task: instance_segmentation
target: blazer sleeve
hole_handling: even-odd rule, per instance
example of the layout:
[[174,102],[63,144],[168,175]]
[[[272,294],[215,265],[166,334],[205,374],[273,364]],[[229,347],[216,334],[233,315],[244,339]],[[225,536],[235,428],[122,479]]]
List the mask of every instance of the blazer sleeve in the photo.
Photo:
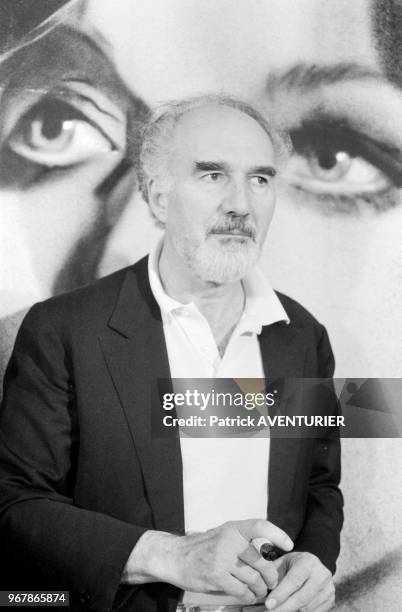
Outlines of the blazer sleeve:
[[[343,498],[339,487],[341,472],[341,459],[339,433],[337,430],[326,438],[317,438],[313,440],[311,467],[304,525],[295,543],[295,550],[310,552],[318,557],[321,561],[333,574],[336,570],[336,562],[340,549],[340,534],[343,522]],[[335,365],[333,353],[326,330],[323,326],[317,347],[318,365],[318,378],[332,379]],[[323,412],[338,413],[338,404],[332,381],[326,387],[325,406],[321,407]]]
[[146,529],[74,505],[73,492],[74,474],[78,453],[78,429],[67,355],[62,343],[48,316],[45,303],[33,307],[26,317],[20,329],[5,378],[4,399],[0,413],[0,540],[13,557],[40,576],[44,575],[55,588],[70,590],[70,595],[76,596],[90,608],[103,612],[111,609],[123,569],[133,547]]

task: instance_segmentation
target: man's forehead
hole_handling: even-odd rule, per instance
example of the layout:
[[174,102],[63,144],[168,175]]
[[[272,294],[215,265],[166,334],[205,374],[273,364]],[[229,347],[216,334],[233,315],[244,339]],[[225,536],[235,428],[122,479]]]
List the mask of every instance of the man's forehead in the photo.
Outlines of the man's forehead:
[[273,145],[268,134],[256,120],[241,110],[223,105],[207,105],[187,112],[180,118],[176,127],[173,142],[173,149],[177,156],[195,159],[221,159],[242,154],[255,158],[263,158],[259,161],[273,161],[274,155]]
[[242,110],[222,103],[205,103],[207,104],[186,111],[178,121],[176,133],[184,132],[188,133],[197,132],[207,129],[212,133],[227,129],[228,126],[232,127],[234,126],[240,129],[252,129],[264,132],[263,128],[259,125],[257,121]]

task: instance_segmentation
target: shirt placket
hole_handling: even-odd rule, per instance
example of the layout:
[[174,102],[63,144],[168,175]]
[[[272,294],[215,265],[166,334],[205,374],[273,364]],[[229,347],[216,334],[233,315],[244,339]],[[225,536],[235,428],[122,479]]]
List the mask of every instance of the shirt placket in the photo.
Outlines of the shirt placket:
[[208,322],[198,310],[194,304],[189,304],[179,310],[178,315],[181,327],[188,340],[201,357],[201,358],[207,362],[211,371],[211,376],[214,376],[221,361],[217,346]]

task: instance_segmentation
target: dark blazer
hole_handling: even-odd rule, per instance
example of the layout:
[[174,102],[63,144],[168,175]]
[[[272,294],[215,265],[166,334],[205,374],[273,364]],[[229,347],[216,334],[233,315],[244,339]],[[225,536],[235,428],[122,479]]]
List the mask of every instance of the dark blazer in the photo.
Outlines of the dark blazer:
[[[120,574],[138,538],[149,528],[184,534],[181,454],[178,437],[158,439],[151,435],[151,393],[159,378],[169,378],[169,367],[160,311],[149,287],[146,258],[89,286],[33,306],[20,329],[5,378],[4,402],[0,414],[0,539],[6,567],[0,579],[2,589],[69,589],[73,604],[105,612],[114,606],[142,612],[174,611],[180,589],[163,583],[119,588]],[[338,486],[340,474],[339,441],[335,439],[272,439],[270,448],[268,517],[295,539],[295,548],[315,553],[333,572],[339,549],[339,535],[342,523],[342,499]],[[332,377],[334,362],[326,331],[306,310],[289,298],[279,295],[291,321],[290,326],[278,323],[264,327],[259,337],[264,367],[270,377]]]

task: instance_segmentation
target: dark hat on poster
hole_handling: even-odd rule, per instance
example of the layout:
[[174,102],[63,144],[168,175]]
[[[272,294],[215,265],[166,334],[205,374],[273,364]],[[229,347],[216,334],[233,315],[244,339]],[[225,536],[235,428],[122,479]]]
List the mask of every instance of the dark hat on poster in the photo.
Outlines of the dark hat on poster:
[[64,8],[68,11],[69,6],[77,6],[77,0],[1,0],[0,5],[0,52],[1,54],[11,51],[20,45],[29,35],[35,29],[40,29],[42,25],[45,27],[46,23],[52,15]]

